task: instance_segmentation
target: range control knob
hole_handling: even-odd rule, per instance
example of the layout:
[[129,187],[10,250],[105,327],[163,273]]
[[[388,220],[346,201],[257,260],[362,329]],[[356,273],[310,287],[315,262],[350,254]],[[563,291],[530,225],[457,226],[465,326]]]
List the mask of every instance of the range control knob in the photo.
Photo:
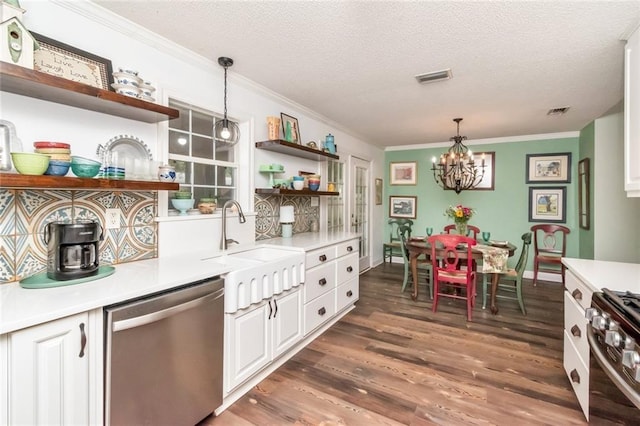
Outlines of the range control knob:
[[616,321],[612,319],[607,323],[607,329],[610,330],[619,330],[619,323]]
[[636,344],[635,340],[631,337],[627,335],[624,340],[624,349],[631,350],[633,350],[634,349]]
[[633,378],[636,382],[640,382],[640,356],[637,351],[631,350],[623,350],[622,353],[623,357],[622,362],[624,366],[632,370],[632,374],[631,374]]
[[603,316],[596,315],[592,317],[591,322],[592,327],[598,330],[604,330],[606,327],[607,321],[605,317]]
[[608,330],[605,334],[605,343],[615,348],[621,347],[622,338],[621,337],[619,332],[614,330]]
[[599,315],[599,313],[597,309],[592,307],[590,307],[585,310],[585,318],[589,321],[591,321],[593,317]]

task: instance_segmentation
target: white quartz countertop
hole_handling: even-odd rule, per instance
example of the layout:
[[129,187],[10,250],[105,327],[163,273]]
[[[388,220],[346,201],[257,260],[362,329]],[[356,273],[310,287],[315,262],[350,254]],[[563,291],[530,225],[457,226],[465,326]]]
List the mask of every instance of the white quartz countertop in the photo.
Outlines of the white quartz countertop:
[[593,260],[570,258],[563,258],[562,261],[564,265],[581,279],[582,281],[591,286],[593,291],[600,291],[604,288],[615,291],[630,291],[636,293],[640,293],[640,264]]
[[[208,252],[145,260],[115,265],[115,273],[109,276],[84,283],[51,288],[33,289],[23,289],[18,282],[0,285],[0,335],[9,332],[86,311],[167,290],[183,285],[225,274],[240,266],[232,264],[206,260],[218,258],[226,253]],[[358,237],[355,233],[302,233],[290,238],[278,238],[259,241],[254,245],[232,248],[229,252],[241,251],[263,245],[306,251]]]

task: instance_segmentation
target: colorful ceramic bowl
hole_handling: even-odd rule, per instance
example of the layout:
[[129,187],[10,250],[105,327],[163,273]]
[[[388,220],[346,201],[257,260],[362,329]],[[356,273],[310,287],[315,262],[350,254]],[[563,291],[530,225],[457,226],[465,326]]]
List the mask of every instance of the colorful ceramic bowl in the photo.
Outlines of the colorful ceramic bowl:
[[15,152],[11,152],[11,157],[15,168],[20,174],[31,175],[40,175],[44,174],[48,167],[50,159],[51,158],[47,155],[37,153]]
[[71,163],[72,162],[66,161],[62,161],[50,159],[48,167],[44,174],[46,175],[59,176],[64,176],[68,173]]

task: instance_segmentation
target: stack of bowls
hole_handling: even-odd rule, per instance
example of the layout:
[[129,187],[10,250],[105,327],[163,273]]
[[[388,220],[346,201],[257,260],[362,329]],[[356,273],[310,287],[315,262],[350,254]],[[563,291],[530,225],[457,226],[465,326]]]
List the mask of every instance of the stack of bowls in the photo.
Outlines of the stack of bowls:
[[47,169],[44,173],[45,175],[64,176],[67,174],[71,163],[70,144],[62,142],[37,141],[33,143],[35,152],[41,154],[48,155],[50,158],[49,164]]
[[144,80],[141,84],[139,88],[140,88],[140,92],[138,96],[141,99],[150,102],[155,102],[155,98],[153,97],[153,93],[154,93],[156,89],[152,84],[150,81],[149,81]]
[[29,175],[42,175],[47,170],[50,159],[48,155],[37,153],[11,152],[11,157],[14,167],[20,174]]
[[141,92],[140,87],[142,80],[138,75],[138,71],[120,68],[118,72],[113,73],[114,82],[111,86],[115,89],[116,93],[137,98]]
[[319,189],[320,183],[320,175],[309,175],[308,177],[309,189],[313,191],[317,191]]
[[193,209],[194,203],[191,192],[187,191],[178,191],[174,193],[174,198],[171,199],[172,206],[176,209],[180,211],[180,215],[186,215],[188,210]]

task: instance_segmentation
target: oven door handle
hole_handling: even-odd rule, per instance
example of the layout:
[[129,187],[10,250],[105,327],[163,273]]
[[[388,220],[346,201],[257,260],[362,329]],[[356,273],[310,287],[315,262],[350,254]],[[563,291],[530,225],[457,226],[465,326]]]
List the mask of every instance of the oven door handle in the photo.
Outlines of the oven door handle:
[[112,327],[113,332],[116,332],[138,327],[159,321],[168,317],[201,305],[224,296],[224,289],[221,289],[215,292],[179,305],[173,306],[159,311],[136,317],[124,320],[113,322]]
[[615,370],[609,363],[606,355],[602,350],[594,334],[593,328],[589,325],[587,327],[587,336],[592,356],[594,356],[598,364],[609,378],[610,378],[615,386],[638,408],[640,408],[640,397],[636,392]]

